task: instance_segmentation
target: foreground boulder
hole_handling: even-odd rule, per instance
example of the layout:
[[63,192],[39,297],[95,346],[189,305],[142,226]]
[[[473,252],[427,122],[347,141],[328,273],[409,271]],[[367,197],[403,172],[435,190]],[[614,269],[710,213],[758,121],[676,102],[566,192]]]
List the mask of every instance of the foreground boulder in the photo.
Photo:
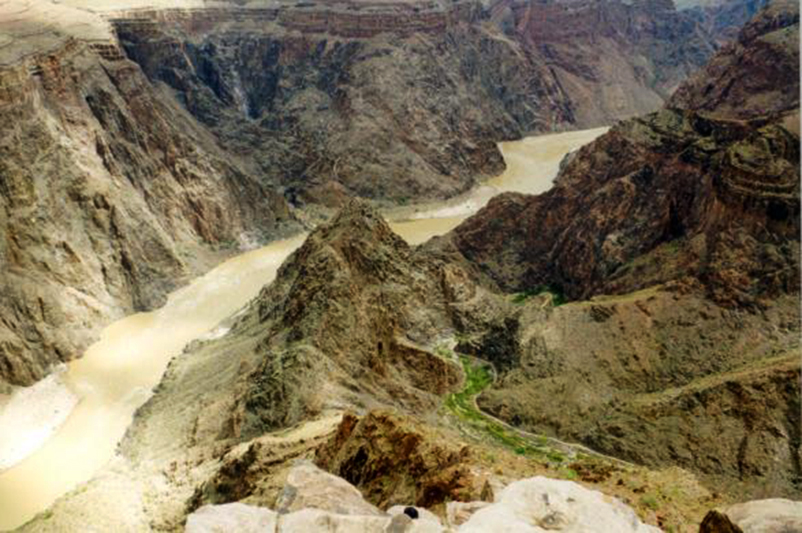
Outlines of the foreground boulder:
[[783,499],[767,499],[747,502],[731,506],[722,511],[718,510],[710,511],[705,517],[700,527],[700,533],[787,533],[802,532],[802,502]]
[[502,532],[519,533],[558,531],[576,533],[609,531],[619,533],[634,532],[643,533],[660,531],[656,528],[641,523],[632,509],[616,499],[595,491],[588,490],[573,482],[550,479],[541,476],[513,482],[501,492],[496,503],[479,510],[459,529],[460,533]]
[[301,463],[293,468],[288,475],[286,484],[277,502],[276,506],[279,512],[285,513],[309,507],[346,515],[370,515],[379,516],[383,514],[377,508],[365,501],[359,491],[345,480],[321,470],[310,463]]
[[277,517],[277,513],[269,509],[237,503],[204,506],[188,517],[186,527],[186,533],[211,533],[235,531],[242,533],[258,533],[275,531]]
[[473,515],[462,525],[451,523],[445,526],[436,515],[422,508],[416,508],[412,519],[404,506],[394,506],[385,513],[377,510],[362,499],[357,489],[342,479],[322,471],[308,463],[300,463],[290,471],[284,490],[277,503],[278,513],[265,508],[239,504],[211,505],[202,507],[188,517],[186,528],[187,533],[213,533],[218,531],[300,533],[344,531],[367,533],[516,532],[564,531],[574,533],[607,531],[619,533],[651,533],[659,530],[641,523],[632,509],[616,499],[584,488],[573,482],[537,477],[514,482],[502,491],[495,504],[464,505],[461,521],[468,515]]

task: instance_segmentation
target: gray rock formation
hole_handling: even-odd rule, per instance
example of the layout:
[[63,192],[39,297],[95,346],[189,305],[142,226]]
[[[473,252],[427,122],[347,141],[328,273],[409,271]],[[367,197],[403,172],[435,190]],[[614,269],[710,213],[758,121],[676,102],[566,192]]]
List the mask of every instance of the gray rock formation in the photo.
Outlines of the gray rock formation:
[[204,506],[188,516],[185,529],[185,533],[227,533],[231,532],[246,533],[271,533],[276,531],[277,513],[269,509],[247,505],[235,502],[229,504]]
[[[504,167],[495,142],[527,133],[600,124],[657,107],[669,87],[702,63],[713,48],[699,26],[664,3],[587,2],[570,4],[581,30],[573,35],[550,33],[547,42],[540,38],[543,20],[532,16],[533,8],[547,15],[546,27],[561,27],[564,11],[532,3],[501,6],[522,31],[508,34],[494,12],[474,2],[373,5],[347,2],[330,6],[282,3],[273,7],[221,2],[207,8],[180,9],[194,3],[135,2],[110,3],[54,3],[49,0],[24,0],[0,5],[0,229],[5,237],[0,243],[0,380],[25,386],[44,376],[54,364],[78,357],[106,323],[132,312],[159,306],[166,294],[245,242],[262,243],[293,227],[290,206],[338,206],[349,194],[397,202],[454,195]],[[602,89],[600,102],[588,96]]]

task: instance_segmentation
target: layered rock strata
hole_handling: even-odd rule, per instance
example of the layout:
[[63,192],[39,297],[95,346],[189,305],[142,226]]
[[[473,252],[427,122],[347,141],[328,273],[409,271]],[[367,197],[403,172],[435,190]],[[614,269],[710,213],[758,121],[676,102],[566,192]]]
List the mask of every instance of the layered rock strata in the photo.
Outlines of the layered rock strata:
[[285,200],[231,162],[190,115],[153,88],[136,65],[124,59],[104,60],[84,42],[68,38],[61,47],[47,53],[34,55],[0,72],[0,219],[0,260],[3,266],[0,296],[0,379],[16,384],[29,384],[43,376],[53,364],[76,357],[111,319],[159,305],[170,290],[211,263],[213,247],[225,245],[232,250],[241,239],[260,241],[277,234],[292,218]]
[[[800,163],[798,123],[798,4],[777,1],[759,13],[744,29],[737,43],[721,50],[702,73],[680,88],[664,110],[621,123],[567,159],[553,189],[539,197],[505,193],[453,231],[451,238],[428,246],[448,254],[450,249],[467,268],[478,267],[489,284],[514,293],[521,308],[489,329],[467,327],[462,349],[490,358],[503,373],[496,386],[478,399],[482,407],[521,427],[581,441],[600,451],[652,466],[678,464],[701,473],[710,484],[724,483],[743,496],[798,494],[800,479],[799,297]],[[772,71],[775,65],[791,71]]]

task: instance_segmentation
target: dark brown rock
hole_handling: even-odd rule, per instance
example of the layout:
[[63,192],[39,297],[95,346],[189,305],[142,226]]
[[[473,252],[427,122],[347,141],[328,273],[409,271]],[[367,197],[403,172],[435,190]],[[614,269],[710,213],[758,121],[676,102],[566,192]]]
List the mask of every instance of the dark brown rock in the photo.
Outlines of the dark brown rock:
[[[580,299],[604,292],[622,293],[688,276],[698,277],[718,301],[747,305],[757,303],[763,295],[797,290],[799,275],[799,135],[780,124],[781,113],[798,107],[798,50],[782,47],[773,50],[779,57],[763,61],[767,70],[781,64],[788,68],[780,78],[742,62],[727,49],[719,53],[710,65],[726,64],[727,78],[714,77],[718,91],[728,91],[732,80],[752,80],[746,87],[754,101],[777,101],[777,108],[765,108],[766,115],[748,122],[734,121],[727,110],[742,99],[717,102],[716,118],[707,117],[706,105],[693,96],[696,80],[680,89],[672,105],[682,104],[690,110],[668,109],[617,124],[611,131],[578,152],[563,167],[552,191],[535,197],[513,194],[497,196],[481,211],[454,230],[453,242],[462,254],[507,290],[524,290],[539,286],[559,287],[569,298]],[[798,32],[798,7],[777,4],[761,12],[742,34],[743,55],[750,56],[763,48],[762,39],[774,39],[775,33]]]
[[733,524],[727,516],[716,510],[712,510],[705,516],[701,524],[700,523],[699,533],[744,533],[737,525]]
[[450,444],[450,439],[436,430],[409,417],[384,411],[373,411],[362,417],[346,415],[335,436],[317,451],[317,464],[348,481],[358,488],[368,500],[382,508],[412,504],[422,507],[429,507],[449,501],[469,501],[480,499],[484,484],[470,469],[470,450],[464,445]]
[[759,117],[777,117],[799,108],[799,6],[797,2],[779,0],[771,3],[743,28],[736,41],[723,48],[707,65],[681,86],[668,102],[669,107],[695,110],[708,115],[731,118],[748,119]]

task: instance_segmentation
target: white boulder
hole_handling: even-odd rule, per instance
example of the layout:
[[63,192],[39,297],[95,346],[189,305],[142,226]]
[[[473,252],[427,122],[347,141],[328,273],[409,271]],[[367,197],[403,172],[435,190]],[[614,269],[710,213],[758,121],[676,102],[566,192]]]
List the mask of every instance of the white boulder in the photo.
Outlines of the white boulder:
[[340,514],[319,509],[308,508],[279,516],[278,533],[383,533],[391,520],[388,516]]
[[[783,499],[763,499],[732,505],[720,512],[733,524],[740,528],[744,533],[802,533],[802,502]],[[710,531],[704,522],[700,531]]]
[[267,508],[251,506],[240,503],[230,503],[221,505],[207,505],[198,509],[188,517],[185,532],[190,533],[227,533],[231,532],[244,533],[272,533],[276,532],[277,513]]
[[491,505],[491,503],[482,501],[466,502],[456,502],[448,502],[446,506],[446,514],[448,525],[452,527],[458,526],[468,521],[472,515],[479,510]]
[[363,499],[362,495],[358,489],[340,477],[327,473],[308,461],[303,461],[294,466],[289,473],[284,487],[276,503],[276,510],[282,514],[300,510],[306,508],[313,508],[344,515],[356,515],[383,516],[382,512],[377,508]]
[[615,498],[585,488],[573,482],[538,477],[515,481],[500,492],[494,503],[477,511],[458,529],[459,533],[537,533],[555,531],[570,533],[594,533],[605,532],[628,533],[660,533],[659,529],[641,523],[633,510]]

